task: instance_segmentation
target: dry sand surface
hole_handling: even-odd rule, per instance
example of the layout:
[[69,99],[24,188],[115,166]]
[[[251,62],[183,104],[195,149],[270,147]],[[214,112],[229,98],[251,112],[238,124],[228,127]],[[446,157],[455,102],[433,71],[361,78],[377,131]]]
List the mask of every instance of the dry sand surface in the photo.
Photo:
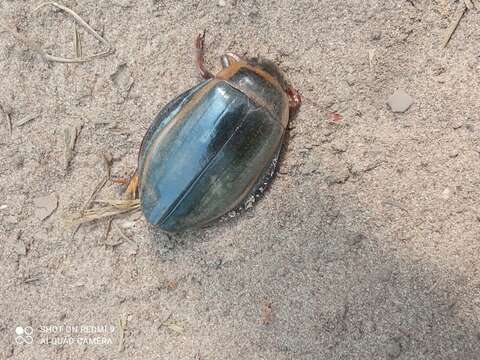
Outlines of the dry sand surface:
[[[31,40],[28,46],[0,27],[0,273],[0,359],[480,359],[480,208],[480,105],[478,88],[480,77],[480,10],[467,10],[445,49],[443,40],[464,5],[463,1],[429,0],[262,1],[258,0],[171,1],[167,0],[64,1],[115,48],[114,54],[79,64],[45,63],[32,44],[55,56],[74,57],[74,21],[64,12],[47,6],[32,14],[41,1],[0,0],[0,22]],[[112,176],[127,176],[135,167],[138,147],[151,120],[164,104],[199,81],[192,60],[193,39],[203,28],[207,29],[207,64],[218,71],[218,57],[227,50],[253,56],[261,54],[277,62],[304,96],[303,105],[288,134],[288,145],[277,177],[261,202],[239,216],[206,229],[169,237],[149,227],[139,213],[116,219],[106,238],[107,220],[84,224],[73,238],[67,220],[80,210],[105,174],[103,156],[113,155]],[[104,50],[104,46],[81,26],[77,26],[84,57]],[[394,113],[386,101],[399,89],[413,98],[413,105],[403,113]],[[119,198],[125,187],[108,181],[95,199]],[[73,140],[77,128],[79,133],[70,155],[65,153],[65,130]],[[67,168],[64,156],[72,157]]]

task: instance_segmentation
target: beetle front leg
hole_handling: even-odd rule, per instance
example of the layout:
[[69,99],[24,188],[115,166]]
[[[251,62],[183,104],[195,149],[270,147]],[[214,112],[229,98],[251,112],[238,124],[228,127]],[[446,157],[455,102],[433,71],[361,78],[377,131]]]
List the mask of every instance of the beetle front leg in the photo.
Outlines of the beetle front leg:
[[286,92],[289,98],[289,111],[290,117],[292,117],[296,115],[301,105],[302,101],[301,95],[300,94],[297,90],[290,86],[289,85],[286,91]]
[[127,188],[124,193],[126,198],[131,199],[137,199],[138,197],[138,186],[139,184],[138,169],[136,169],[132,176],[129,178],[120,177],[116,178],[111,178],[111,182],[118,184],[125,185],[128,187]]
[[196,39],[195,44],[195,59],[196,65],[201,77],[205,79],[209,79],[214,77],[212,73],[206,69],[204,61],[204,56],[205,38],[206,30],[204,30],[203,33],[199,34]]

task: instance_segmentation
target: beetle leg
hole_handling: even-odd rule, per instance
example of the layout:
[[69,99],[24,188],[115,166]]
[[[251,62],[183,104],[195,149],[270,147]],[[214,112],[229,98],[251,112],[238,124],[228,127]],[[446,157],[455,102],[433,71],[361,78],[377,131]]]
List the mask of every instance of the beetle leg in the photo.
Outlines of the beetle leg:
[[137,170],[135,170],[135,172],[131,178],[125,193],[126,196],[131,199],[137,199],[138,197],[139,175],[138,177]]
[[290,117],[295,116],[301,106],[302,100],[300,93],[297,90],[290,86],[288,86],[286,90],[286,92],[289,98],[289,109]]
[[196,39],[195,44],[195,59],[197,68],[202,78],[207,79],[214,77],[214,76],[211,72],[206,69],[204,61],[204,56],[205,38],[206,30],[204,30],[203,33],[199,34]]
[[129,178],[121,177],[112,177],[111,179],[112,183],[123,185],[128,185],[130,183],[130,179]]
[[137,173],[137,169],[135,171],[131,177],[129,178],[117,177],[119,178],[111,178],[111,181],[114,183],[123,185],[127,185],[127,189],[125,191],[125,196],[130,199],[134,199],[138,198],[138,192],[139,178]]

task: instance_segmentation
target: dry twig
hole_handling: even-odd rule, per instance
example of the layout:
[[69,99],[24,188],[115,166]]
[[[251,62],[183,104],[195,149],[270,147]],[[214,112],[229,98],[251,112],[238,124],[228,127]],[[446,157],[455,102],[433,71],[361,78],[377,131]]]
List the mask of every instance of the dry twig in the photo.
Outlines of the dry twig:
[[120,333],[119,346],[118,351],[121,352],[124,350],[125,330],[126,329],[128,320],[126,315],[124,315],[118,320],[118,324],[120,329]]
[[39,116],[36,114],[31,115],[27,116],[16,123],[16,127],[20,127],[37,118]]
[[81,44],[80,35],[77,28],[77,23],[74,21],[73,25],[74,29],[74,51],[77,58],[82,58],[82,48]]
[[[104,154],[103,157],[106,174],[97,184],[91,194],[89,198],[82,207],[81,212],[82,216],[84,211],[91,205],[92,201],[96,195],[105,185],[110,177],[112,161],[111,154]],[[79,229],[82,223],[78,223],[75,228],[72,234],[72,240]],[[109,231],[110,231],[111,221],[110,221],[107,229],[105,237],[105,241],[107,240]]]
[[129,237],[125,235],[118,225],[114,222],[112,222],[112,224],[115,229],[119,234],[121,237],[121,238],[134,245],[137,247],[137,243],[133,240],[129,238]]
[[[26,37],[20,34],[6,25],[0,22],[0,27],[11,34],[15,39],[23,43],[36,52],[41,55],[42,59],[46,62],[71,63],[84,63],[100,57],[106,56],[114,52],[114,50],[110,43],[101,36],[77,14],[72,10],[65,6],[52,1],[53,2],[46,2],[38,6],[33,12],[35,12],[46,6],[52,6],[62,10],[71,16],[75,21],[77,23],[93,36],[106,47],[105,51],[84,57],[81,56],[81,48],[79,44],[79,39],[77,31],[75,27],[75,40],[76,58],[70,58],[60,57],[49,54],[38,45]],[[78,49],[80,52],[80,56],[78,56]]]
[[65,6],[64,6],[52,1],[53,2],[46,2],[41,4],[36,8],[35,8],[33,12],[37,12],[40,9],[46,6],[50,5],[58,8],[62,10],[70,15],[83,27],[92,35],[99,41],[104,44],[107,48],[111,48],[110,44],[102,37],[92,28],[77,14],[72,10]]
[[164,326],[169,329],[178,334],[183,334],[184,332],[184,328],[179,321],[171,320],[173,313],[170,313],[168,317],[159,325],[159,328],[163,326]]
[[138,210],[140,207],[140,201],[137,199],[133,200],[99,200],[93,202],[104,204],[103,206],[96,208],[88,209],[82,212],[73,222],[79,224],[90,222],[101,219],[107,218],[124,214]]
[[446,48],[449,42],[457,28],[466,11],[467,11],[467,5],[463,4],[461,9],[458,13],[457,16],[449,28],[445,37],[444,44],[443,42],[443,47]]
[[69,168],[70,163],[73,159],[74,154],[74,150],[77,139],[83,126],[81,125],[76,125],[76,126],[65,128],[64,130],[65,150],[64,148],[65,161],[64,166],[66,170]]

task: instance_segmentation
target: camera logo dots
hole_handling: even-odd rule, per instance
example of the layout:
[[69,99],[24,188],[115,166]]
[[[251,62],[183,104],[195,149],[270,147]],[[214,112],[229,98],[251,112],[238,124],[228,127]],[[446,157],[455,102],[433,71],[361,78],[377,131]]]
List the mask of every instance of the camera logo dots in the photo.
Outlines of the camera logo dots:
[[33,328],[30,326],[23,327],[18,325],[15,329],[15,335],[16,333],[15,342],[18,344],[32,344],[33,340]]

